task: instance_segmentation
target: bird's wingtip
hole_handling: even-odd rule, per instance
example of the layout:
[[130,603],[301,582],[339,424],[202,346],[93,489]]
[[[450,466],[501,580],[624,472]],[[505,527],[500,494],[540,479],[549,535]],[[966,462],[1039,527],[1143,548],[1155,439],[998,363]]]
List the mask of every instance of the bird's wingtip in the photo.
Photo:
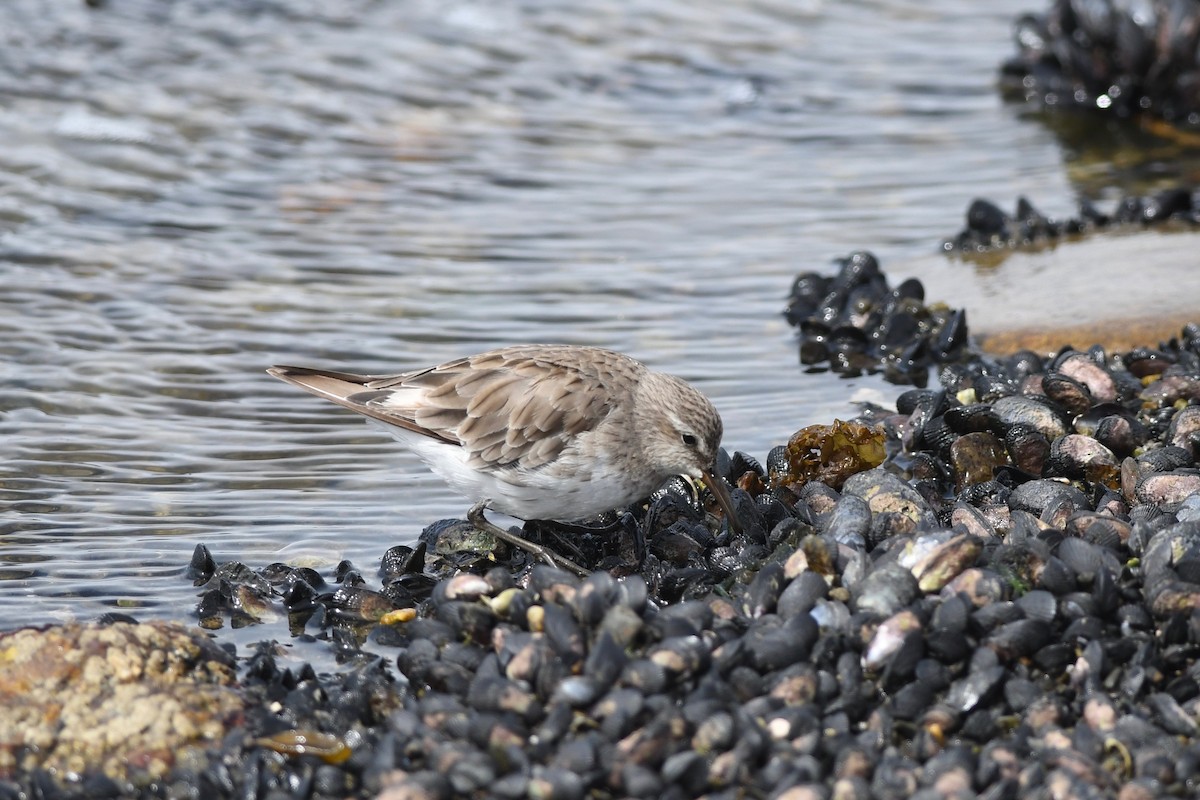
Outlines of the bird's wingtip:
[[309,385],[314,378],[331,377],[320,371],[310,368],[282,365],[274,365],[266,369],[268,375],[287,383],[311,389]]
[[274,365],[266,369],[266,372],[274,377],[286,380],[298,377],[310,376],[323,377],[332,377],[347,380],[359,377],[348,373],[343,373],[316,368],[286,365]]
[[299,368],[285,365],[273,365],[265,370],[267,374],[279,380],[291,383],[294,382],[297,375],[303,374],[303,370]]

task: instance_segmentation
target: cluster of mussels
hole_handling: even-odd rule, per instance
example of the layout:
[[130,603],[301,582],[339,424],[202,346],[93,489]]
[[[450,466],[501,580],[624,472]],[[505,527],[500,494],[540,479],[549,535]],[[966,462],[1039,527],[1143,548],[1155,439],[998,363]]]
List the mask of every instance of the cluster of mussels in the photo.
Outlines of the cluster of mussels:
[[1024,197],[1018,198],[1015,213],[1009,214],[988,200],[976,199],[969,206],[966,215],[966,227],[952,238],[944,241],[942,247],[946,252],[975,253],[1018,247],[1027,247],[1051,244],[1063,237],[1123,226],[1149,227],[1169,223],[1177,223],[1191,227],[1200,226],[1200,202],[1191,189],[1176,188],[1145,196],[1128,196],[1119,201],[1111,213],[1102,212],[1088,200],[1081,201],[1077,216],[1060,220],[1042,214]]
[[1002,67],[1003,86],[1010,94],[1043,107],[1102,111],[1124,117],[1150,113],[1177,125],[1194,127],[1200,124],[1200,5],[1193,0],[1155,0],[1133,3],[1116,0],[1055,0],[1046,14],[1021,16],[1015,26],[1015,40],[1019,53]]
[[328,641],[349,669],[334,676],[281,668],[267,648],[254,657],[243,683],[259,704],[208,772],[167,785],[201,787],[203,796],[432,798],[501,797],[1054,798],[1197,796],[1200,779],[1200,326],[1157,348],[1110,355],[1100,350],[971,357],[939,369],[940,388],[909,389],[892,410],[871,409],[859,420],[801,430],[760,464],[740,453],[722,462],[742,525],[734,533],[687,484],[673,483],[606,533],[575,533],[572,555],[598,571],[585,579],[539,564],[453,519],[429,527],[417,547],[395,546],[383,557],[378,588],[350,564],[339,565],[329,584],[314,570],[275,565],[257,572],[235,563],[216,565],[200,547],[191,571],[204,588],[199,612],[209,625],[261,621],[282,603],[296,637]]
[[784,316],[800,332],[800,362],[814,370],[825,364],[835,373],[847,377],[868,373],[881,373],[892,383],[925,386],[932,365],[955,361],[965,355],[968,335],[965,311],[952,309],[940,304],[924,305],[924,289],[919,280],[910,278],[892,289],[873,254],[858,250],[840,261],[838,273],[833,277],[814,272],[800,273],[793,283]]

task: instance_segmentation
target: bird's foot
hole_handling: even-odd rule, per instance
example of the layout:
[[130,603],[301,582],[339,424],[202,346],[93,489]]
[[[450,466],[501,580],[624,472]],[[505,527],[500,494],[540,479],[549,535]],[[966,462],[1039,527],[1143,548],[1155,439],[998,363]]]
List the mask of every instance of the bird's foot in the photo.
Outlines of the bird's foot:
[[489,533],[515,547],[522,549],[551,566],[563,568],[581,577],[587,577],[591,572],[569,559],[553,552],[548,549],[501,528],[487,520],[484,516],[486,500],[473,505],[467,515],[468,520],[479,530]]

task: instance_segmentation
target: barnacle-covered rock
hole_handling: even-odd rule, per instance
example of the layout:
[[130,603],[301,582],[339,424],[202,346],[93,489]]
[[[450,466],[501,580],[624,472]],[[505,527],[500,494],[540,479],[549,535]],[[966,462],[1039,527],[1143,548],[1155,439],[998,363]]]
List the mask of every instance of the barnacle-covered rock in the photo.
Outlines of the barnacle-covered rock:
[[203,750],[216,744],[243,718],[244,699],[236,689],[233,658],[210,641],[178,624],[115,622],[107,625],[81,624],[20,629],[0,635],[0,771],[0,777],[40,770],[61,774],[83,774],[91,771],[106,778],[142,787],[161,779]]

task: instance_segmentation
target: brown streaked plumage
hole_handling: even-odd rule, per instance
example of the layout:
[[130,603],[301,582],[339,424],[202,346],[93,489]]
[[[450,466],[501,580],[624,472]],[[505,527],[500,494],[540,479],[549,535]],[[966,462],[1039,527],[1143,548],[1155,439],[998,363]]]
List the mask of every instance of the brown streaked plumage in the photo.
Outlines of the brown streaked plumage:
[[476,503],[518,518],[577,522],[642,499],[675,474],[705,479],[733,523],[728,493],[712,473],[722,433],[721,418],[706,397],[681,379],[653,371],[628,356],[599,348],[565,345],[517,345],[455,360],[431,368],[389,376],[363,375],[302,367],[274,366],[268,373],[381,423],[398,439],[411,447],[438,475]]

